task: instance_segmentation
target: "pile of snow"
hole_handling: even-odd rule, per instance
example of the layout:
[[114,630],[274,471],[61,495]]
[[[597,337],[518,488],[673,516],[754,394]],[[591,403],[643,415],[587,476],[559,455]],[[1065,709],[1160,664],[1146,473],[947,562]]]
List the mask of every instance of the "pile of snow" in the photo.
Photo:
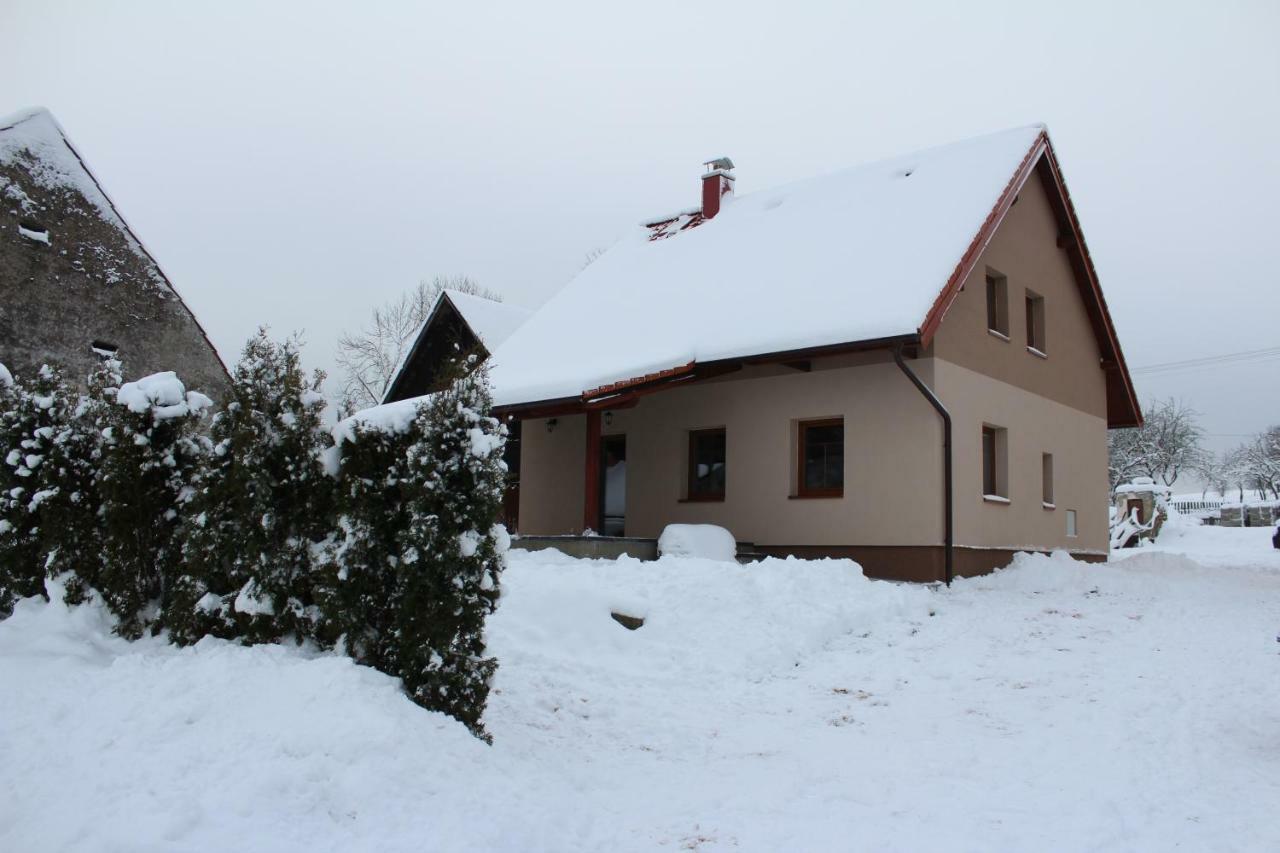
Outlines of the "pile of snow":
[[[927,618],[929,593],[923,588],[880,583],[866,579],[857,563],[847,560],[768,559],[743,566],[732,560],[665,557],[650,563],[623,556],[615,560],[578,560],[553,550],[529,552],[509,551],[502,603],[491,622],[492,650],[503,662],[532,666],[545,674],[561,668],[597,670],[604,679],[666,677],[675,670],[742,678],[761,678],[777,667],[789,667],[844,633]],[[644,619],[644,626],[633,633],[620,630],[609,615],[614,612]]]
[[12,387],[15,382],[11,373],[3,363],[0,363],[0,386],[5,387]]
[[[1280,754],[1276,753],[1280,556],[1248,531],[1187,527],[1181,536],[1191,557],[1147,546],[1114,565],[1081,564],[1061,555],[1020,555],[1009,569],[940,589],[868,581],[850,561],[767,560],[753,565],[666,557],[656,562],[576,560],[553,551],[511,552],[500,605],[487,627],[489,650],[500,659],[486,720],[494,745],[475,740],[460,723],[410,704],[394,680],[342,657],[289,646],[246,647],[209,639],[181,650],[153,637],[129,644],[113,636],[102,609],[25,600],[0,627],[0,752],[10,784],[0,802],[0,850],[442,850],[951,850],[959,839],[978,849],[1280,849],[1280,824],[1264,818],[1280,799]],[[634,632],[612,621],[612,611],[646,618]],[[1222,570],[1247,557],[1255,570]]]
[[689,557],[720,561],[736,561],[736,541],[731,533],[725,528],[708,524],[672,524],[665,527],[658,540],[657,546],[659,555],[677,557]]
[[199,392],[187,390],[174,371],[165,371],[144,377],[136,381],[125,383],[117,390],[116,401],[133,412],[141,414],[151,411],[155,419],[162,420],[196,414],[213,407],[212,399]]

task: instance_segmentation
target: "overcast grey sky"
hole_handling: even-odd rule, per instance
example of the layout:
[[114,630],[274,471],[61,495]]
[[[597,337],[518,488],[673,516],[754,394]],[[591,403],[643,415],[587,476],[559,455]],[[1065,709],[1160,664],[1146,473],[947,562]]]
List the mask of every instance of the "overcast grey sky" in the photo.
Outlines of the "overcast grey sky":
[[[34,104],[50,107],[231,363],[256,324],[306,332],[310,363],[329,368],[338,331],[361,323],[370,308],[435,273],[468,273],[516,304],[535,308],[579,269],[588,250],[607,245],[643,217],[696,203],[701,161],[726,153],[737,163],[741,193],[908,150],[1035,121],[1048,123],[1131,366],[1280,345],[1280,280],[1275,261],[1280,183],[1280,3],[967,3],[583,3],[104,3],[0,0],[0,115]],[[1141,379],[1141,395],[1182,396],[1201,411],[1216,448],[1280,419],[1280,360]]]

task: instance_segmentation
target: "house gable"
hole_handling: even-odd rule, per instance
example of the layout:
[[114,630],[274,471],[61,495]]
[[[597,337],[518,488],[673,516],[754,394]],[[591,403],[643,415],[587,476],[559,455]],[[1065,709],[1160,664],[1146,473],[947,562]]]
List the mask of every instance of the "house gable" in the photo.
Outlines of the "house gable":
[[465,321],[447,294],[441,294],[413,342],[412,346],[387,391],[382,402],[389,403],[433,393],[443,387],[451,363],[461,355],[475,353],[483,359],[488,357],[488,350]]
[[[1102,366],[1103,354],[1066,249],[1057,246],[1058,226],[1045,180],[1036,174],[1021,189],[950,304],[928,350],[932,355],[1101,418],[1108,418],[1107,379]],[[1005,336],[988,330],[988,276],[997,281]],[[1039,299],[1043,322],[1042,353],[1031,346],[1026,298]]]
[[1047,252],[1050,244],[1064,251],[1099,352],[1099,362],[1105,376],[1106,414],[1108,427],[1129,427],[1142,425],[1141,409],[1097,275],[1047,131],[1042,131],[1013,176],[936,299],[920,328],[920,340],[925,347],[930,346],[943,321],[983,260],[986,250],[1030,182],[1039,182],[1057,230],[1052,244],[1037,241]]

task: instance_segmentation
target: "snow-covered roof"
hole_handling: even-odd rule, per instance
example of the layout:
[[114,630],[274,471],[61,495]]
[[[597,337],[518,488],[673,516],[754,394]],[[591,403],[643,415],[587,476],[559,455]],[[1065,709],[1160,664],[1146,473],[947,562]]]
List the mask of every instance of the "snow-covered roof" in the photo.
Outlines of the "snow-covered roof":
[[458,311],[472,331],[490,352],[494,351],[512,335],[532,314],[532,310],[453,290],[445,290],[441,297],[446,296]]
[[1156,483],[1150,478],[1141,477],[1135,479],[1133,482],[1117,485],[1114,490],[1116,494],[1126,493],[1133,494],[1151,493],[1168,495],[1171,490],[1165,485]]
[[[40,186],[51,189],[68,189],[78,193],[95,208],[101,218],[121,231],[130,247],[148,266],[148,275],[156,285],[168,290],[173,289],[152,257],[125,222],[67,136],[65,131],[46,107],[34,107],[0,118],[0,165],[21,161],[24,171]],[[26,211],[30,201],[20,187],[0,176],[0,195]]]
[[649,226],[639,226],[595,260],[491,354],[496,404],[506,405],[578,396],[591,389],[696,363],[915,334],[1045,127],[1036,124],[860,166],[829,175],[726,199],[717,217],[658,240]]

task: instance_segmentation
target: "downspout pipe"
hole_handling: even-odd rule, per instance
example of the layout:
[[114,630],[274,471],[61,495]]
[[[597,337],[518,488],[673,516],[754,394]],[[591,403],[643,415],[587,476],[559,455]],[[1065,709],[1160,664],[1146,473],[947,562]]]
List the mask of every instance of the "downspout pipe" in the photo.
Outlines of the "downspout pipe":
[[932,390],[909,368],[903,357],[903,343],[897,343],[892,350],[895,363],[933,407],[941,418],[943,425],[944,509],[944,564],[945,582],[949,587],[953,579],[954,555],[952,432],[952,420],[949,412]]

